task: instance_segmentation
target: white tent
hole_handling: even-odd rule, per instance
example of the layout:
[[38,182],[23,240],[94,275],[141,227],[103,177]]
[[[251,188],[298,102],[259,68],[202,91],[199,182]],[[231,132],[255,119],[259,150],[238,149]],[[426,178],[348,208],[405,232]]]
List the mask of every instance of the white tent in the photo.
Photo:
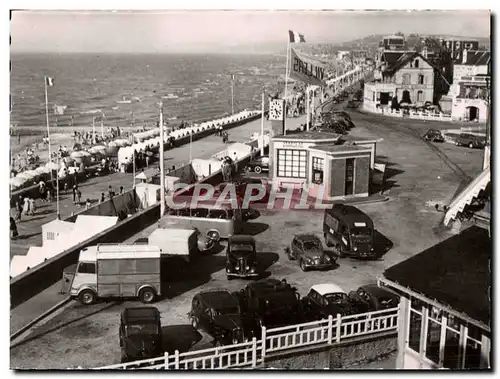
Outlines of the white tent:
[[42,225],[42,245],[45,246],[48,242],[49,244],[58,240],[60,235],[69,233],[73,229],[75,225],[74,223],[55,219]]
[[31,247],[30,247],[26,256],[27,256],[27,261],[31,266],[29,267],[33,267],[43,262],[47,259],[51,257],[51,256],[46,254],[47,248],[45,247],[33,246]]
[[10,268],[10,275],[11,277],[15,277],[25,272],[28,266],[27,260],[27,256],[24,256],[16,255],[12,258]]

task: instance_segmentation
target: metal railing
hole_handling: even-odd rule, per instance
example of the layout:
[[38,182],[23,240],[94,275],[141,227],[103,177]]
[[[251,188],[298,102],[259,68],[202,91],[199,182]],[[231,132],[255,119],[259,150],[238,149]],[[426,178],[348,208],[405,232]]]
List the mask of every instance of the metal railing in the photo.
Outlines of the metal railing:
[[275,356],[298,349],[302,350],[323,345],[333,345],[365,336],[370,337],[377,333],[397,331],[399,316],[399,307],[384,310],[346,316],[331,316],[327,319],[294,325],[269,329],[262,327],[260,340],[254,338],[249,342],[181,353],[177,350],[172,354],[166,353],[161,357],[126,363],[118,364],[97,368],[101,370],[116,369],[185,370],[208,369],[206,370],[236,368],[255,368],[264,363],[267,354]]

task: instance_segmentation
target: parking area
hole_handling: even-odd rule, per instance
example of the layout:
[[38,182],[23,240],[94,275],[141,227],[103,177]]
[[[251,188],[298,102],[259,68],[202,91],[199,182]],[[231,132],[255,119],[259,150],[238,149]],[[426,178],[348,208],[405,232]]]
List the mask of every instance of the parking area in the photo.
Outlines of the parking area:
[[[260,273],[265,277],[286,278],[289,283],[297,287],[301,295],[305,296],[312,285],[322,283],[336,283],[347,291],[372,282],[387,268],[414,255],[447,237],[449,232],[440,227],[444,213],[435,210],[434,204],[449,204],[460,183],[460,178],[431,148],[418,137],[416,131],[423,135],[427,129],[434,128],[433,122],[389,119],[353,111],[351,115],[356,127],[349,133],[353,136],[383,138],[377,147],[377,161],[386,164],[386,191],[389,201],[357,206],[373,218],[376,231],[376,243],[382,253],[379,260],[367,261],[345,258],[337,260],[338,267],[328,271],[301,271],[297,262],[288,260],[283,252],[285,247],[296,233],[313,233],[322,236],[323,211],[306,211],[278,210],[262,211],[260,217],[248,223],[244,231],[256,238]],[[11,367],[64,369],[70,367],[97,367],[120,362],[118,331],[120,312],[126,307],[140,306],[136,301],[101,303],[86,307],[74,302],[63,312],[35,330],[26,340],[11,348]],[[193,296],[200,290],[223,288],[235,291],[244,287],[247,282],[243,280],[227,281],[225,273],[225,256],[222,247],[217,254],[205,256],[185,267],[172,266],[164,286],[164,298],[154,305],[161,311],[165,349],[169,351],[206,348],[211,346],[211,338],[193,330],[187,316]],[[447,144],[438,144],[439,148],[455,163],[471,176],[481,171],[482,152]]]

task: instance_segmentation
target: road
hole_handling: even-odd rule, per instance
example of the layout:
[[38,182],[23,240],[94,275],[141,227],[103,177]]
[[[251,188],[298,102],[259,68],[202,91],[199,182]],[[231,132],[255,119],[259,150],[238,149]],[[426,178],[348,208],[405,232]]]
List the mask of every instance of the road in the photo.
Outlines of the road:
[[[385,194],[391,198],[388,202],[359,205],[361,209],[371,216],[377,229],[377,245],[391,248],[377,261],[360,261],[353,259],[340,259],[338,268],[328,271],[302,272],[296,262],[287,261],[282,251],[294,234],[309,232],[321,234],[323,214],[319,211],[268,211],[247,225],[245,232],[256,237],[259,256],[259,269],[263,276],[286,277],[288,282],[297,287],[302,296],[306,295],[311,285],[333,281],[349,292],[361,285],[371,283],[388,268],[447,238],[450,234],[440,226],[444,214],[435,210],[435,203],[449,204],[462,180],[438,154],[418,137],[418,133],[424,134],[427,129],[436,127],[435,123],[389,119],[348,110],[356,126],[350,135],[368,138],[384,138],[377,148],[377,161],[387,164],[388,187]],[[94,367],[118,363],[120,353],[117,331],[120,313],[125,307],[138,306],[136,301],[101,303],[87,308],[73,302],[65,312],[35,330],[29,340],[11,349],[11,367],[40,368]],[[166,350],[186,351],[210,346],[210,337],[192,330],[186,315],[190,308],[192,298],[198,291],[219,288],[238,290],[247,282],[239,280],[227,281],[224,270],[225,256],[222,252],[201,258],[185,270],[173,266],[166,288],[166,297],[154,305],[161,311]],[[471,177],[481,171],[482,152],[444,144],[436,146]]]

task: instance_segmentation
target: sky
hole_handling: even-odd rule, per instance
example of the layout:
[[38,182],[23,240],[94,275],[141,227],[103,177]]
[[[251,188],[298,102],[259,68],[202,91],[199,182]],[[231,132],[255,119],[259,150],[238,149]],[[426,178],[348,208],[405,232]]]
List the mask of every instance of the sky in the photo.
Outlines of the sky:
[[373,34],[391,34],[396,32],[424,34],[440,34],[469,37],[488,37],[490,33],[489,11],[380,11],[220,11],[179,11],[38,11],[13,11],[11,21],[11,52],[125,52],[132,53],[155,52],[210,52],[227,49],[232,46],[251,45],[262,46],[282,43],[286,46],[289,28],[305,35],[307,43],[334,43],[343,42]]

